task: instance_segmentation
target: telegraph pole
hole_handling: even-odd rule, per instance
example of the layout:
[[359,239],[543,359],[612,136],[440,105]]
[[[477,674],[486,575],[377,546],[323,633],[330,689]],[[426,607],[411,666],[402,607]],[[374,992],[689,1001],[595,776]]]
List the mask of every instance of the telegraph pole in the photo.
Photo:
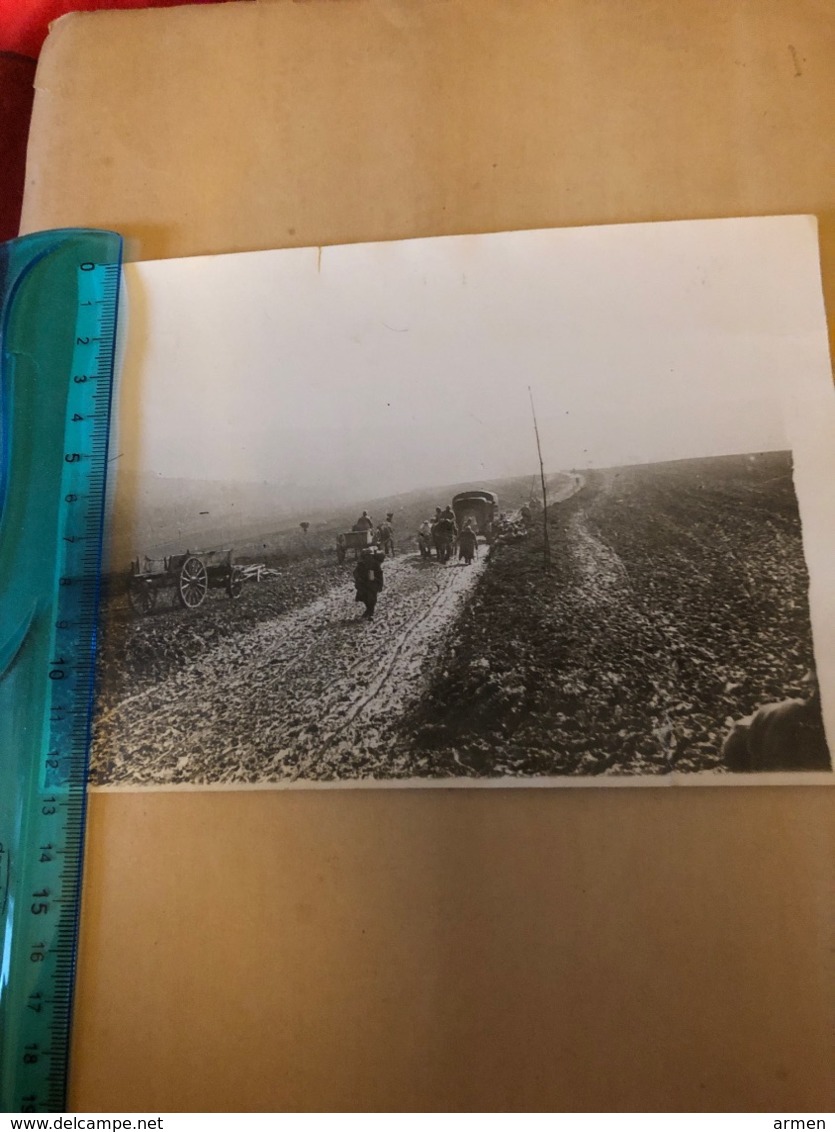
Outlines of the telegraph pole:
[[540,469],[543,505],[543,538],[544,566],[546,570],[550,567],[551,562],[547,516],[547,495],[546,484],[540,439],[532,392],[530,386],[528,386],[529,395],[533,419]]

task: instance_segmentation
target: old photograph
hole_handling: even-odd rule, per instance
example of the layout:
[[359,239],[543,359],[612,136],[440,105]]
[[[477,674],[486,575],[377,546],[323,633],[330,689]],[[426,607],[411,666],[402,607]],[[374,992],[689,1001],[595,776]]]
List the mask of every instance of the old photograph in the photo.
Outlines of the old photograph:
[[550,786],[831,781],[826,719],[832,697],[832,506],[822,497],[835,440],[835,416],[813,220],[774,217],[441,237],[392,243],[260,252],[129,265],[126,270],[127,319],[112,451],[112,489],[91,782],[102,789],[207,789],[366,786]]

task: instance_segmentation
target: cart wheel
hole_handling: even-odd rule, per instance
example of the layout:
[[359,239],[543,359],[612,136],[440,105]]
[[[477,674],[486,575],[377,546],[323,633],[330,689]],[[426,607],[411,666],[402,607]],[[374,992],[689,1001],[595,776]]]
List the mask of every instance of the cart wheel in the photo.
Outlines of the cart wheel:
[[194,556],[188,556],[182,564],[178,578],[178,598],[183,607],[193,609],[201,605],[206,595],[208,588],[208,576],[205,564],[198,558]]
[[129,602],[132,609],[136,614],[147,615],[154,609],[156,602],[156,592],[146,580],[137,580],[130,583],[128,593]]
[[231,600],[235,600],[241,595],[243,587],[243,577],[238,571],[232,571],[227,579],[226,588],[227,594]]

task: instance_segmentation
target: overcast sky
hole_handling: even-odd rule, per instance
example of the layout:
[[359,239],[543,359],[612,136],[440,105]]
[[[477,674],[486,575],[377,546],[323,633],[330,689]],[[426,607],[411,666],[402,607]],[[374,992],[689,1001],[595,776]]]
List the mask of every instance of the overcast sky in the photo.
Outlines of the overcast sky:
[[424,486],[532,473],[538,467],[527,386],[535,398],[547,471],[787,447],[783,402],[807,336],[820,327],[808,302],[809,220],[797,217],[542,231],[207,257],[131,265],[127,270],[128,324],[120,439],[123,465],[165,476],[309,484],[355,499]]

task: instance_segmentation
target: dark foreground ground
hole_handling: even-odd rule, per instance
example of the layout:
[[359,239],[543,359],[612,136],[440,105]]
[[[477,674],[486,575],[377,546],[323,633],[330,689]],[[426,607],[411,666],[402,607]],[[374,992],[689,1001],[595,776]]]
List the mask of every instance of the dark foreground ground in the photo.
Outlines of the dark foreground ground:
[[495,552],[440,660],[429,692],[403,729],[411,733],[417,772],[432,775],[557,775],[644,774],[722,770],[720,748],[729,723],[765,702],[803,693],[801,681],[812,660],[806,572],[789,454],[772,454],[681,462],[588,473],[583,490],[550,513],[551,570],[544,571],[542,534]]

